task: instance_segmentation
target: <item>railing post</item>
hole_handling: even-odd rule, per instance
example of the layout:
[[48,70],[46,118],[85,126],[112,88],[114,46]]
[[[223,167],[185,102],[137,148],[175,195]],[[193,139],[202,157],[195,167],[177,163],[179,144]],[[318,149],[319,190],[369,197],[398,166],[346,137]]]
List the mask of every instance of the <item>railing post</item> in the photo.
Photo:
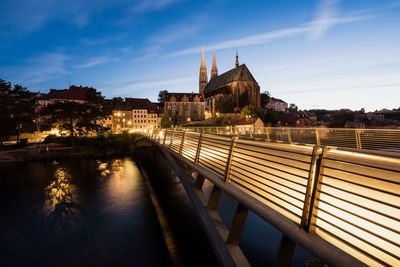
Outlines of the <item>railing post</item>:
[[319,171],[321,164],[321,157],[322,149],[320,146],[316,145],[313,149],[311,157],[310,169],[309,170],[307,185],[304,203],[302,215],[300,224],[300,228],[303,229],[307,228],[309,224],[309,215],[311,203],[311,199],[313,194],[315,184],[315,180],[319,172]]
[[355,129],[356,143],[357,149],[362,149],[361,139],[360,130],[361,129]]
[[168,130],[168,129],[165,129],[163,143],[164,146],[166,141]]
[[290,128],[287,128],[288,142],[291,143],[292,143],[291,133]]
[[194,164],[198,164],[199,162],[200,153],[202,141],[203,136],[203,132],[201,132],[199,136],[198,144],[197,148],[196,153]]
[[182,155],[182,152],[184,144],[184,140],[186,131],[183,131],[182,136],[181,142],[179,150],[179,154]]
[[236,144],[236,140],[237,138],[236,136],[232,136],[231,141],[230,148],[228,154],[226,166],[224,175],[224,179],[225,183],[229,183],[230,181],[230,173],[231,165],[233,157],[233,151]]
[[324,147],[322,147],[322,152],[320,153],[320,157],[317,161],[316,165],[316,169],[315,178],[313,183],[309,209],[307,222],[304,226],[304,228],[307,232],[311,232],[311,233],[315,232],[315,227],[317,211],[319,202],[319,198],[320,192],[323,173],[323,168],[326,154],[328,150],[328,148]]
[[270,136],[270,130],[268,126],[266,129],[266,137],[268,138],[266,138],[268,142],[271,141]]
[[173,140],[175,132],[175,128],[174,128],[171,135],[169,147],[171,147],[173,143]]
[[320,135],[319,130],[318,128],[315,128],[316,143],[317,145],[321,145],[320,139]]

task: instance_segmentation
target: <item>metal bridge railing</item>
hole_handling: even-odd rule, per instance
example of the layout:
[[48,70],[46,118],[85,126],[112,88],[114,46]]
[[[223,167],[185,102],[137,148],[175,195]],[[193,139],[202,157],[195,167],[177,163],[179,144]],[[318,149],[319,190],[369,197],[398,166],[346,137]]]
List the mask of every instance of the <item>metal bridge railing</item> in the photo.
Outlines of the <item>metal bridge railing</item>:
[[[324,135],[320,135],[321,145],[288,144],[277,142],[268,142],[246,138],[239,138],[234,135],[223,135],[185,131],[178,129],[169,129],[165,130],[154,130],[148,137],[166,146],[195,164],[206,167],[220,177],[225,183],[229,183],[283,215],[311,235],[316,235],[370,266],[400,266],[400,154],[391,152],[349,149],[340,149],[323,145]],[[334,133],[340,135],[350,133],[343,131]],[[369,130],[362,133],[367,134]]]
[[229,126],[225,127],[198,127],[182,128],[185,130],[197,132],[224,134],[264,139],[270,141],[279,141],[291,143],[316,144],[319,145],[343,147],[359,149],[396,149],[400,150],[400,130],[394,129],[353,129],[331,128],[306,128],[274,127],[261,127],[249,128],[241,127],[237,128]]

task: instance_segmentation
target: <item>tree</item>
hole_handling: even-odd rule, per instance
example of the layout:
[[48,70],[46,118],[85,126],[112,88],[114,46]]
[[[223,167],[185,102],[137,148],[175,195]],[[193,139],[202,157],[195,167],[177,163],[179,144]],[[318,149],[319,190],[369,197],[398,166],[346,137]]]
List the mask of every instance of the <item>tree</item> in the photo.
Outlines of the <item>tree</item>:
[[171,119],[169,115],[167,110],[165,110],[161,118],[161,127],[164,128],[170,128],[172,125]]
[[17,143],[19,143],[20,137],[21,132],[30,132],[34,131],[35,127],[33,120],[34,108],[35,103],[31,93],[27,89],[27,88],[20,85],[15,85],[11,95],[12,95],[12,107],[11,111],[14,122],[15,127],[15,131],[17,135]]
[[298,111],[298,107],[293,103],[292,102],[289,106],[289,110],[294,111]]
[[264,123],[271,123],[273,125],[277,123],[278,121],[278,113],[276,111],[270,110],[265,110],[264,113],[264,115],[262,119]]
[[121,97],[113,97],[111,100],[111,104],[113,107],[120,106],[123,104],[123,98]]
[[7,83],[2,79],[0,79],[0,142],[1,146],[3,146],[3,142],[7,140],[11,133],[13,128],[13,121],[11,117],[12,100],[11,99],[10,93],[12,88],[11,87],[9,83]]
[[241,118],[245,118],[248,116],[250,116],[252,118],[261,118],[262,120],[264,113],[264,109],[263,109],[260,107],[252,105],[248,105],[243,108],[241,112]]
[[51,115],[52,124],[57,126],[60,131],[67,131],[72,138],[72,145],[74,145],[74,137],[76,134],[81,135],[92,133],[97,133],[103,131],[104,129],[100,123],[106,116],[106,114],[103,110],[104,97],[94,89],[92,88],[85,94],[85,103],[79,103],[74,101],[62,102],[58,102],[52,105],[47,106],[43,111],[43,115]]
[[218,98],[216,102],[216,108],[217,112],[224,113],[232,113],[233,111],[233,99],[231,95],[223,95]]
[[271,97],[270,96],[269,92],[267,91],[264,92],[260,94],[260,99],[261,107],[265,108],[270,100]]
[[160,107],[163,107],[164,105],[164,95],[169,92],[166,90],[161,90],[163,91],[159,91],[158,98],[158,102]]

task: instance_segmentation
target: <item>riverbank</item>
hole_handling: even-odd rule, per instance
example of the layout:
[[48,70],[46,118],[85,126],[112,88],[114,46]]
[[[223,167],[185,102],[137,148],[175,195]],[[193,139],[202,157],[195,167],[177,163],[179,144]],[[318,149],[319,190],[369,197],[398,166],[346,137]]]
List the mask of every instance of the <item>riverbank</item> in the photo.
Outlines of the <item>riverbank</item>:
[[44,140],[44,142],[40,144],[33,144],[25,147],[12,149],[0,150],[0,164],[5,164],[17,162],[71,159],[102,158],[108,158],[127,155],[133,152],[134,138],[132,135],[110,135],[100,135],[92,137],[74,137],[74,146],[72,146],[72,139],[69,137],[60,137],[50,136]]

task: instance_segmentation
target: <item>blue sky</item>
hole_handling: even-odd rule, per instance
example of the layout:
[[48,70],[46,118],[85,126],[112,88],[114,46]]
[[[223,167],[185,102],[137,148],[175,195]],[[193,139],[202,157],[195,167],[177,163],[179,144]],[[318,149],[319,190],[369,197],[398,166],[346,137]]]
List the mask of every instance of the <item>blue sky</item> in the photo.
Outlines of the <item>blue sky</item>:
[[234,67],[235,51],[239,50],[239,61],[247,65],[260,85],[262,91],[268,90],[273,96],[298,105],[302,109],[321,108],[334,109],[343,108],[371,110],[400,107],[400,1],[392,0],[318,0],[314,1],[264,0],[201,1],[181,0],[81,0],[77,1],[23,0],[1,0],[0,5],[2,12],[0,19],[0,78],[22,85],[33,91],[48,92],[50,88],[62,89],[68,87],[68,83],[96,87],[107,97],[119,96],[146,97],[155,101],[159,90],[167,90],[171,92],[197,92],[201,52],[201,47],[205,46],[207,69],[211,71],[212,49],[216,49],[218,71],[222,73]]

